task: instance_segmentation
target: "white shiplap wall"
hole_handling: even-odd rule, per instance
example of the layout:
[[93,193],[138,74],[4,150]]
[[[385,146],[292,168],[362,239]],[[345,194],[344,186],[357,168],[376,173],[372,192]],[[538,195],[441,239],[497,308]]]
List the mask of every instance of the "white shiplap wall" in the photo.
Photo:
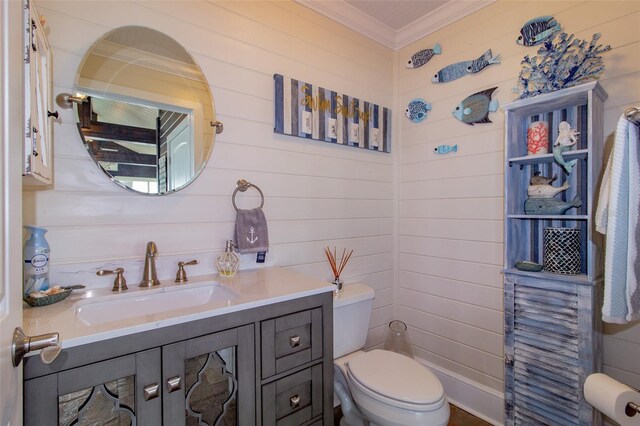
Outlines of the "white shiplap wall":
[[[465,96],[497,85],[494,97],[502,104],[513,101],[521,60],[525,54],[535,54],[537,49],[516,45],[515,40],[523,23],[536,16],[553,15],[569,33],[588,40],[595,31],[603,33],[600,43],[612,45],[613,50],[604,56],[606,70],[600,81],[609,95],[605,113],[605,134],[610,142],[618,118],[626,107],[640,104],[640,2],[547,2],[499,1],[399,51],[397,64],[399,111],[404,109],[409,101],[418,97],[432,103],[433,108],[424,122],[415,125],[403,117],[400,123],[399,194],[399,318],[407,322],[419,357],[489,395],[500,396],[503,388],[503,286],[501,273],[503,242],[503,111],[489,114],[493,123],[469,126],[452,117],[451,112]],[[605,371],[624,380],[640,383],[640,325],[622,330],[608,326],[605,341]],[[502,63],[450,83],[434,84],[429,79],[442,67],[455,62],[477,58],[489,48],[501,55]],[[497,397],[493,407],[474,400],[467,394],[459,398],[462,405],[495,422],[500,422],[502,408]],[[405,70],[404,63],[414,52],[437,44],[442,45],[442,54],[433,57],[427,65],[414,70]],[[456,154],[436,155],[433,149],[442,144],[459,146]]]
[[[393,209],[394,154],[390,155],[273,134],[273,73],[280,73],[393,108],[393,52],[293,2],[273,1],[214,2],[156,1],[38,1],[38,9],[47,19],[47,33],[54,55],[54,94],[72,91],[78,66],[90,44],[110,29],[126,25],[141,25],[162,31],[182,44],[195,57],[211,87],[218,116],[226,131],[217,137],[211,160],[195,183],[178,193],[161,197],[134,195],[109,182],[82,147],[72,111],[62,111],[61,122],[55,125],[55,190],[24,193],[24,222],[45,226],[52,250],[51,261],[53,270],[74,269],[92,271],[103,265],[129,264],[143,260],[146,242],[153,239],[160,249],[159,271],[166,280],[174,276],[176,259],[197,257],[209,267],[233,234],[234,211],[230,200],[237,180],[242,177],[258,185],[265,192],[265,213],[269,222],[270,262],[325,279],[331,276],[322,248],[326,245],[353,248],[355,254],[344,272],[346,282],[360,280],[375,288],[377,297],[371,323],[371,345],[380,343],[384,324],[393,317],[394,240]],[[238,205],[251,209],[258,201],[255,192],[238,195]],[[139,279],[134,267],[128,277],[131,283]],[[110,279],[96,282],[109,285]]]

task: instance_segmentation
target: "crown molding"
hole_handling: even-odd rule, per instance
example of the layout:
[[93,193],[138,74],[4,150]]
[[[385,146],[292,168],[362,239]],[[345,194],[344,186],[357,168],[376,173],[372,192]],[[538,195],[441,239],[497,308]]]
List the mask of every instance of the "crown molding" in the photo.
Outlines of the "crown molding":
[[395,50],[395,43],[396,31],[392,28],[358,9],[343,1],[301,0],[293,0],[303,5],[371,39],[385,46]]
[[452,0],[426,15],[397,31],[385,24],[343,1],[305,0],[294,0],[297,2],[393,50],[397,50],[446,26],[494,2],[496,0]]
[[496,0],[463,0],[465,1],[452,0],[436,9],[428,14],[421,17],[396,32],[395,45],[395,51],[428,35],[489,5]]

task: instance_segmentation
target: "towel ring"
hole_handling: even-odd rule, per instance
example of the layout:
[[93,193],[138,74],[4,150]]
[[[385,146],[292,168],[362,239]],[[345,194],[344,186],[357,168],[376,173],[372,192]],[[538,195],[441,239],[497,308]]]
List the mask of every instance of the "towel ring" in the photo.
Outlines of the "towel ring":
[[264,207],[264,197],[263,193],[259,187],[243,179],[237,180],[236,188],[232,195],[232,203],[235,210],[239,211],[238,207],[237,207],[235,198],[238,191],[243,192],[247,191],[251,187],[255,188],[259,192],[261,199],[260,208]]

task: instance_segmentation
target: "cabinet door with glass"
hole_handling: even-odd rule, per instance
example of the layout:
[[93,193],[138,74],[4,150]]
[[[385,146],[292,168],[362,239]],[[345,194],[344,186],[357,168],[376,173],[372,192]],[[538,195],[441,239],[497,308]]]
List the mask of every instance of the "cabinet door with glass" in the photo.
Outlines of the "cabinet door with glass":
[[99,424],[122,425],[161,425],[161,350],[157,348],[125,356],[115,358],[25,381],[24,394],[24,424],[41,426],[54,425],[92,425]]
[[25,5],[25,95],[24,99],[25,109],[25,130],[23,176],[23,183],[29,187],[34,188],[51,186],[53,182],[52,166],[53,158],[52,147],[52,120],[58,115],[53,110],[51,90],[52,72],[51,65],[52,59],[51,50],[38,14],[32,1],[27,1]]
[[163,424],[172,426],[189,425],[199,426],[230,425],[256,425],[255,391],[254,334],[253,324],[191,339],[162,347],[163,364],[162,369],[162,380],[164,384],[163,407]]

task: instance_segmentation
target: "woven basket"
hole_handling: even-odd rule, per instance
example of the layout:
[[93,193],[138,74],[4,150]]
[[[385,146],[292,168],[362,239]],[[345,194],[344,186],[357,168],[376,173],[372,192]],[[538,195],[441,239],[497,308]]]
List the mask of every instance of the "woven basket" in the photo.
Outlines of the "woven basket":
[[572,275],[580,274],[581,263],[580,248],[580,235],[581,233],[579,228],[560,228],[550,227],[544,229],[544,270],[552,273]]

